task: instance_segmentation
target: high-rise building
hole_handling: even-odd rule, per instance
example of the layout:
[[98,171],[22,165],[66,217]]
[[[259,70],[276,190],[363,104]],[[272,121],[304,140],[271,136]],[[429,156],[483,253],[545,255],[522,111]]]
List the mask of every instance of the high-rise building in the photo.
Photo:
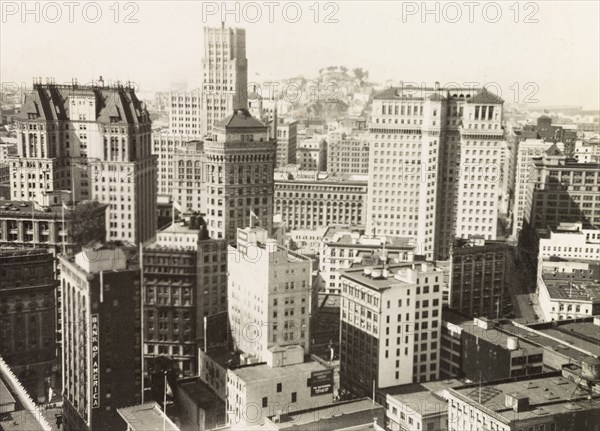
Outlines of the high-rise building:
[[515,183],[515,195],[513,213],[513,237],[517,238],[524,224],[529,224],[530,220],[534,186],[537,181],[537,173],[533,159],[542,156],[544,152],[549,151],[555,154],[557,149],[565,149],[561,143],[555,144],[538,139],[527,139],[518,143],[517,148]]
[[200,89],[191,91],[176,91],[170,93],[169,116],[169,130],[172,134],[179,135],[186,135],[192,137],[192,139],[200,139],[202,135],[202,93]]
[[578,163],[576,159],[569,158],[559,151],[556,147],[552,147],[540,157],[535,159],[534,162],[537,173],[533,194],[531,212],[532,225],[536,227],[556,227],[562,222],[580,223],[587,229],[600,229],[600,170],[597,163]]
[[179,150],[186,147],[187,143],[199,139],[191,135],[181,134],[160,130],[162,131],[153,131],[152,136],[152,152],[157,158],[157,192],[158,196],[165,197],[171,200],[173,193],[173,187],[175,167],[173,161],[175,153]]
[[294,345],[302,346],[304,352],[309,353],[309,314],[311,310],[312,274],[311,259],[290,251],[278,245],[276,240],[268,238],[268,233],[265,229],[248,227],[237,231],[237,246],[229,248],[228,257],[229,280],[228,293],[228,314],[234,348],[261,362],[266,360],[268,348]]
[[504,242],[494,241],[487,241],[483,239],[466,241],[457,239],[451,253],[450,278],[450,291],[449,304],[452,309],[464,315],[476,317],[482,316],[495,319],[503,315],[505,301],[509,301],[508,283],[512,260],[511,247]]
[[136,263],[128,260],[122,248],[97,247],[92,249],[85,249],[70,259],[63,256],[59,257],[61,268],[63,339],[62,359],[63,391],[63,422],[65,430],[125,429],[125,424],[117,412],[118,408],[139,404],[142,396],[142,360],[140,270]]
[[342,287],[340,357],[340,390],[359,396],[369,396],[379,389],[403,384],[423,382],[437,379],[439,375],[439,360],[443,273],[430,263],[354,268],[341,271]]
[[10,250],[0,251],[0,355],[21,378],[22,383],[35,398],[45,395],[44,378],[53,378],[58,364],[56,348],[56,283],[54,276],[55,259],[48,250],[38,249],[36,250]]
[[167,355],[175,361],[185,376],[197,375],[197,348],[204,348],[204,320],[207,316],[227,311],[227,267],[227,246],[224,240],[216,240],[208,238],[205,222],[200,216],[193,215],[184,222],[169,226],[157,233],[155,241],[145,247],[143,251],[144,295],[144,336],[146,365],[145,370],[151,371],[154,358]]
[[250,216],[261,227],[271,232],[273,220],[273,203],[274,185],[273,174],[276,156],[276,141],[268,138],[268,128],[260,121],[252,117],[246,109],[238,109],[230,115],[215,124],[212,136],[204,142],[207,201],[206,210],[209,234],[212,239],[225,239],[231,244],[235,243],[237,229],[250,225]]
[[463,89],[441,90],[437,88],[390,88],[375,96],[373,102],[372,120],[370,125],[369,188],[367,211],[367,231],[375,228],[383,234],[415,238],[428,258],[444,258],[448,256],[454,238],[481,235],[494,240],[497,235],[498,204],[507,192],[498,185],[502,183],[498,161],[503,150],[502,100],[485,89]]
[[341,133],[329,133],[327,139],[327,171],[333,173],[358,174],[368,174],[369,164],[369,149],[368,134],[364,132],[356,132],[351,134]]
[[202,212],[206,211],[206,182],[204,176],[204,145],[202,141],[189,141],[182,148],[176,149],[173,158],[173,168],[172,199],[179,204],[183,210]]
[[290,164],[296,164],[297,134],[297,128],[298,122],[295,120],[278,117],[277,120],[276,134],[277,142],[277,166],[281,167]]
[[213,125],[224,118],[235,109],[248,109],[248,65],[246,55],[246,36],[245,29],[235,28],[227,28],[223,26],[219,28],[204,27],[204,36],[203,78],[201,119],[202,135],[213,135]]
[[62,200],[94,200],[108,204],[106,226],[107,240],[119,240],[136,243],[149,239],[156,231],[156,159],[151,153],[151,121],[144,103],[138,99],[132,85],[106,85],[100,79],[97,84],[82,86],[75,83],[68,85],[34,83],[32,92],[26,98],[16,123],[18,142],[18,156],[11,159],[11,195],[14,200],[33,200],[42,205],[60,204]]

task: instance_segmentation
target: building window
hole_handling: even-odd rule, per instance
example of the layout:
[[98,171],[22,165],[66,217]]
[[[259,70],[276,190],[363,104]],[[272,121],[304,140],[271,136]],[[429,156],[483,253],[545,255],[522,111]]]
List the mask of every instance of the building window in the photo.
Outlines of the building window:
[[262,400],[262,407],[265,408],[268,406],[268,397],[263,397]]
[[297,394],[296,392],[292,392],[291,397],[291,402],[294,403],[297,401]]
[[277,391],[278,393],[282,392],[282,383],[278,383],[277,386]]

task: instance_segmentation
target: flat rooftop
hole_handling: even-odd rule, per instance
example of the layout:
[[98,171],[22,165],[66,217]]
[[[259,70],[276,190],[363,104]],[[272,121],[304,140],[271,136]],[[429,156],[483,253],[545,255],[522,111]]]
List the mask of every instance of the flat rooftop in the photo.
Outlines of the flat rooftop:
[[156,403],[152,402],[119,409],[118,412],[133,431],[180,431],[178,427],[167,417],[165,421],[165,415]]
[[549,295],[553,299],[560,299],[578,301],[600,302],[600,283],[596,281],[572,281],[561,279],[562,280],[550,278],[543,275],[543,279]]
[[[507,348],[507,340],[512,337],[515,337],[513,333],[503,330],[502,326],[494,327],[493,322],[489,322],[489,329],[485,329],[479,326],[472,321],[467,321],[459,324],[459,325],[465,332],[477,337],[481,338],[488,342],[502,347]],[[523,349],[527,350],[536,348],[536,346],[523,340],[519,340],[519,350]]]
[[[434,265],[430,263],[424,262],[414,263],[416,262],[408,262],[406,263],[400,263],[388,266],[389,273],[387,277],[382,276],[375,278],[370,274],[365,274],[364,269],[370,267],[360,267],[343,270],[338,270],[341,276],[362,285],[378,291],[389,289],[393,286],[408,285],[412,285],[412,284],[397,278],[396,275],[400,270],[414,268],[415,271],[420,271],[422,263],[431,266],[430,270],[434,269]],[[380,265],[370,269],[380,271],[384,268]]]
[[310,424],[318,421],[322,419],[324,420],[333,418],[337,416],[353,414],[352,415],[361,416],[356,420],[357,426],[363,424],[368,424],[373,422],[373,412],[379,410],[383,412],[383,408],[380,404],[373,403],[372,399],[364,398],[363,399],[334,403],[300,411],[295,412],[291,414],[282,415],[279,425],[279,429],[284,428],[287,423],[291,427],[295,427]]
[[580,389],[576,383],[561,376],[559,372],[546,373],[538,378],[532,378],[509,381],[492,382],[481,387],[475,384],[449,389],[449,393],[454,395],[458,394],[460,398],[475,406],[481,405],[495,412],[504,418],[506,423],[510,423],[516,417],[527,418],[522,414],[517,416],[513,409],[505,406],[505,395],[510,394],[519,394],[529,398],[529,408],[526,410],[534,415],[546,415],[565,414],[574,411],[596,409],[600,409],[600,395],[595,394],[588,400],[588,391]]
[[423,416],[430,414],[436,414],[447,411],[447,403],[444,397],[444,391],[449,388],[462,386],[462,382],[455,379],[444,380],[402,385],[380,390],[399,402],[408,404],[411,409]]
[[307,373],[315,371],[320,371],[330,369],[318,362],[312,360],[300,364],[278,367],[270,367],[265,363],[240,367],[232,370],[235,374],[247,384],[252,382],[267,381],[292,375],[297,374]]
[[195,378],[190,381],[178,381],[178,385],[192,400],[196,405],[207,411],[217,408],[219,404],[224,404],[213,391],[203,382]]
[[[551,323],[546,323],[529,325],[532,331],[517,327],[511,322],[506,321],[499,324],[502,329],[530,342],[535,345],[539,345],[545,348],[551,349],[575,360],[580,361],[589,355],[600,356],[600,332],[597,327],[590,322],[577,322],[564,324],[561,320],[554,328]],[[579,334],[581,331],[593,338],[597,341],[588,341],[581,339]],[[570,330],[581,325],[592,325],[594,326],[581,330]]]

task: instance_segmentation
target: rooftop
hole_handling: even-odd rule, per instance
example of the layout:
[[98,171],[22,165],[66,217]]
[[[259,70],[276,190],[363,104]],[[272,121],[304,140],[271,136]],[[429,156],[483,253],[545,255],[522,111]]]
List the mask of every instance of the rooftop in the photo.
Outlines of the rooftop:
[[452,394],[475,406],[482,406],[497,413],[508,423],[518,418],[526,418],[530,416],[516,415],[512,407],[505,407],[505,395],[522,396],[529,398],[529,406],[526,410],[537,416],[561,414],[566,414],[575,410],[600,409],[600,395],[594,395],[588,400],[588,391],[580,389],[577,384],[561,376],[559,372],[545,373],[539,377],[520,379],[509,381],[492,382],[483,386],[473,384],[447,390]]
[[[383,267],[372,268],[366,267],[352,268],[339,271],[340,275],[345,278],[375,290],[382,291],[398,285],[411,285],[413,284],[403,280],[404,274],[413,271],[434,270],[435,267],[430,263],[423,262],[418,264],[410,262],[389,265],[387,277],[383,272]],[[403,273],[400,277],[398,273]]]
[[[295,426],[296,427],[317,422],[321,419],[324,420],[330,419],[345,415],[359,416],[356,420],[356,425],[372,424],[375,411],[379,411],[383,412],[383,407],[367,398],[356,400],[346,401],[329,404],[295,412],[291,414],[282,415],[280,423],[278,425],[278,429]],[[317,424],[314,429],[320,429]],[[324,429],[332,429],[328,427]],[[273,416],[268,419],[273,419]]]
[[309,361],[298,364],[278,367],[270,367],[265,363],[240,367],[231,371],[247,384],[262,381],[271,381],[271,380],[297,374],[298,375],[315,371],[327,370],[329,368],[315,361]]
[[458,380],[452,379],[410,384],[397,386],[390,388],[380,390],[387,394],[389,400],[389,396],[401,403],[406,404],[415,412],[424,416],[431,414],[437,414],[447,411],[447,403],[444,397],[444,390],[450,388],[460,386],[462,383]]
[[179,380],[177,384],[191,399],[196,405],[207,411],[215,409],[218,405],[223,403],[211,389],[203,382],[196,378]]
[[219,128],[230,129],[259,129],[263,130],[267,128],[261,121],[255,118],[251,115],[247,109],[241,109],[236,111],[219,121],[215,123],[215,127]]
[[178,427],[167,417],[164,414],[155,402],[147,403],[118,409],[118,412],[133,431],[180,431]]

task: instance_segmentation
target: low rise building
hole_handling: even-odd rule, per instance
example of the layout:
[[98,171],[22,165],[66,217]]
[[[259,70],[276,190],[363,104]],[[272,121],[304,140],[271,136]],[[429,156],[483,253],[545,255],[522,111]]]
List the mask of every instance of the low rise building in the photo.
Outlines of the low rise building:
[[367,188],[367,177],[354,175],[328,176],[322,179],[318,177],[309,179],[289,177],[286,173],[280,173],[275,175],[275,187],[274,210],[275,214],[279,214],[287,229],[314,229],[336,223],[348,225],[360,225],[364,223]]
[[565,378],[559,371],[538,376],[465,385],[447,390],[448,408],[448,431],[479,430],[490,430],[507,431],[530,430],[558,431],[563,430],[591,430],[595,428],[600,418],[600,394],[589,391],[585,381],[575,382]]
[[386,420],[385,425],[386,429],[391,431],[410,430],[446,431],[448,419],[447,412],[447,402],[445,398],[445,389],[460,386],[460,381],[451,379],[422,383],[408,384],[384,390],[386,397]]
[[267,417],[287,414],[312,407],[326,405],[333,402],[333,370],[317,361],[304,361],[304,351],[299,345],[290,348],[275,348],[271,349],[272,356],[267,359],[267,363],[250,365],[228,370],[227,375],[227,423],[235,429],[240,429],[255,425],[263,425]]
[[312,431],[316,429],[320,431],[348,430],[377,431],[384,431],[384,407],[366,398],[356,400],[337,402],[332,404],[318,405],[306,409],[268,417],[262,429],[273,431]]
[[327,143],[324,137],[317,135],[303,139],[298,139],[296,149],[296,162],[302,170],[313,171],[327,171]]
[[[441,360],[444,364],[442,368],[445,374],[454,377],[466,378],[471,381],[490,381],[543,373],[543,348],[518,337],[509,331],[504,330],[501,326],[485,318],[477,318],[472,321],[467,321],[457,324],[445,321],[442,333],[442,343]],[[458,373],[454,374],[450,372],[449,360],[456,357],[460,359]],[[456,342],[450,338],[452,333],[457,333]]]
[[600,264],[575,261],[545,261],[540,263],[537,281],[537,291],[544,320],[548,321],[569,319],[600,314]]
[[120,407],[117,411],[127,426],[126,431],[180,431],[180,428],[161,410],[159,405],[155,402],[148,403],[121,408]]
[[582,223],[560,223],[556,228],[548,230],[540,235],[539,246],[539,259],[546,260],[553,258],[600,261],[600,229],[584,229]]
[[220,399],[205,383],[194,377],[195,378],[179,379],[173,391],[175,400],[180,412],[181,426],[182,431],[192,431],[213,429],[225,425],[226,416],[224,400]]

